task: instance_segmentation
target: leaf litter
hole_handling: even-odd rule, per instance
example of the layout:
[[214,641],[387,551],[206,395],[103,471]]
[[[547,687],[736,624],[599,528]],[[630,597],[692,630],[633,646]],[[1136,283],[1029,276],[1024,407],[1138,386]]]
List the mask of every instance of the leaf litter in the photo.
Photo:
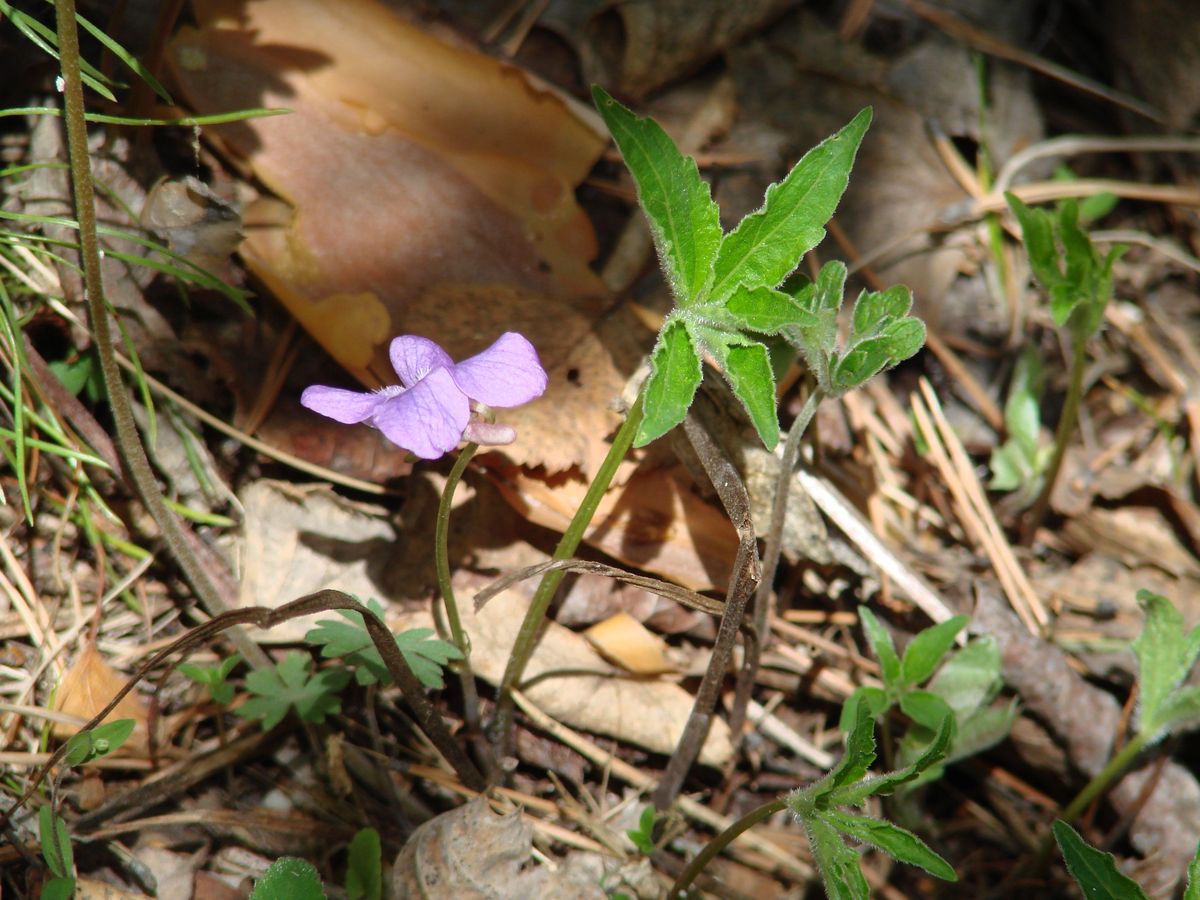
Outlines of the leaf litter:
[[[1065,367],[1043,306],[1020,290],[1020,261],[1006,261],[1009,288],[998,291],[981,221],[958,214],[984,190],[937,153],[939,127],[961,152],[984,146],[996,166],[1049,131],[1122,127],[1108,111],[1064,109],[1062,94],[1031,92],[1027,71],[997,65],[982,109],[971,57],[959,39],[888,10],[867,23],[870,50],[805,12],[680,49],[684,73],[720,51],[737,89],[734,127],[704,153],[723,211],[746,212],[794,157],[871,101],[878,117],[837,219],[835,255],[860,256],[868,278],[908,281],[944,344],[936,356],[890,376],[890,391],[873,389],[832,408],[855,440],[841,445],[818,441],[813,466],[854,501],[902,560],[1002,643],[1006,689],[1057,738],[1058,756],[1044,768],[1022,762],[1022,737],[982,758],[996,777],[956,776],[953,789],[1012,815],[1046,791],[1066,802],[1059,772],[1094,771],[1109,754],[1134,664],[1124,643],[1139,632],[1138,587],[1172,597],[1193,625],[1197,554],[1193,335],[1200,311],[1178,259],[1137,248],[1117,268],[1120,293],[1088,384],[1082,430],[1051,503],[1055,525],[1042,529],[1032,549],[1014,547],[1013,512],[981,489],[990,448],[1003,441],[980,397],[1001,409],[1019,344],[1040,334],[1052,404]],[[487,535],[488,513],[461,539],[456,580],[465,595],[504,563],[508,543],[524,543],[519,555],[540,560],[566,522],[619,417],[614,404],[651,337],[587,267],[614,230],[614,202],[575,192],[606,146],[592,115],[511,65],[442,41],[446,27],[397,20],[371,4],[351,3],[338,30],[315,9],[289,23],[280,3],[251,3],[241,23],[233,3],[198,4],[199,28],[176,37],[174,65],[184,94],[198,108],[285,104],[295,115],[206,131],[235,169],[256,179],[264,222],[273,194],[288,201],[278,225],[247,229],[242,261],[353,379],[375,388],[388,374],[382,347],[398,331],[430,335],[462,359],[508,329],[529,333],[551,373],[551,394],[508,420],[524,439],[481,460],[478,469],[507,498],[528,531]],[[435,627],[426,610],[432,581],[423,553],[433,529],[418,477],[395,522],[391,497],[372,507],[308,489],[292,495],[240,471],[238,505],[188,486],[189,499],[243,517],[244,538],[226,544],[246,603],[281,603],[326,585],[385,600],[390,626]],[[16,694],[45,701],[33,677],[42,634],[71,659],[54,708],[86,718],[122,681],[116,669],[181,623],[168,597],[179,589],[159,572],[102,612],[96,642],[84,636],[102,584],[134,568],[115,548],[115,568],[97,574],[87,553],[66,567],[60,554],[84,533],[67,512],[29,526],[5,519],[26,542],[5,544],[7,608],[18,631],[4,653]],[[837,619],[873,593],[889,621],[914,631],[922,627],[888,579],[865,578],[819,546],[814,565],[785,566],[777,595],[816,624],[776,630],[756,691],[778,722],[829,750],[837,703],[868,677],[851,662],[864,644]],[[682,726],[693,685],[675,670],[637,680],[596,654],[580,634],[551,621],[527,693],[536,708],[601,738],[615,773],[630,761],[653,776]],[[624,469],[592,536],[595,551],[696,589],[723,591],[737,546],[732,531],[698,479],[660,446]],[[1168,891],[1195,847],[1195,778],[1166,756],[1118,785],[1105,802],[1130,824],[1117,852],[1133,857],[1148,890]],[[568,858],[625,802],[591,763],[585,784],[554,784],[533,768],[519,769],[515,788],[525,796],[550,853]],[[731,814],[816,776],[776,743],[757,734],[740,747],[738,777],[709,796]],[[246,732],[216,734],[219,715],[185,681],[167,676],[157,695],[176,720],[167,756],[200,763]],[[920,454],[908,416],[915,373],[927,374],[979,477]],[[525,599],[515,588],[469,619],[478,672],[496,682]],[[990,882],[986,862],[1009,864],[1013,850],[967,802],[925,799],[935,817],[972,836],[982,855],[958,874],[973,889]],[[132,339],[156,370],[185,345],[175,325],[189,315],[140,306],[145,283],[116,272],[142,325]],[[390,846],[451,803],[423,777],[379,769],[350,754],[355,779],[413,792]],[[1139,31],[1126,28],[1113,43],[1150,100],[1186,124],[1188,95],[1156,92],[1155,56],[1138,50]],[[260,762],[295,777],[284,805],[297,828],[320,791],[321,776],[296,762],[296,739]],[[724,884],[782,891],[786,872],[739,852],[709,868]],[[354,697],[324,721],[363,747],[381,740]],[[1049,609],[1054,629],[1039,637],[1004,611],[998,590]],[[1112,158],[1070,160],[1084,172],[1166,180],[1152,156],[1134,176]],[[385,708],[385,731],[393,755],[433,758]],[[209,797],[224,810],[261,791],[234,765],[231,785]],[[775,821],[761,827],[766,844],[806,856],[796,829]],[[669,642],[703,654],[713,630],[706,616]],[[398,460],[381,454],[357,467],[376,481],[408,474]],[[1178,225],[1171,239],[1195,244],[1193,209],[1161,208]],[[1157,214],[1118,206],[1121,228],[1162,229]],[[442,98],[457,89],[476,98],[457,121],[440,117]],[[736,736],[717,729],[705,763],[729,764]],[[1000,41],[1017,41],[1028,21],[981,18]],[[184,804],[190,785],[144,783],[161,802]],[[267,834],[223,831],[260,850],[257,872],[273,852]],[[395,82],[397,57],[425,60],[425,77]],[[780,114],[779,93],[815,98],[804,113]],[[24,733],[26,753],[33,749],[31,724],[6,709],[8,734]],[[938,850],[953,861],[970,842],[946,833]],[[648,77],[631,73],[627,97],[646,91],[668,66]],[[183,380],[211,402],[216,393],[193,371]],[[309,623],[268,636],[288,644],[302,638]],[[1194,159],[1171,159],[1171,172],[1194,178]],[[636,299],[654,303],[652,276],[634,286]],[[711,831],[677,824],[686,841],[705,841]],[[713,791],[712,769],[702,769],[689,787]],[[232,469],[227,448],[202,466]],[[628,607],[645,620],[654,608],[630,597]],[[115,790],[135,784],[102,768]],[[1051,404],[1040,412],[1047,432],[1058,414]],[[49,490],[56,475],[42,464],[39,485]],[[595,38],[579,30],[568,43],[579,48]],[[453,692],[442,698],[445,715],[457,715]],[[124,709],[147,728],[143,704]],[[1071,671],[1079,662],[1091,669],[1091,684]],[[125,749],[143,759],[150,749],[136,741]],[[629,33],[631,47],[659,25]],[[594,186],[613,174],[602,162]]]

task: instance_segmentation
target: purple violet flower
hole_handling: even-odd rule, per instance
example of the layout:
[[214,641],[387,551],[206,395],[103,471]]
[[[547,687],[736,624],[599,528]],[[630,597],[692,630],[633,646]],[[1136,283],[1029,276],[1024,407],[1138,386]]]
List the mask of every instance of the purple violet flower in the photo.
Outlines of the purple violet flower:
[[364,422],[379,429],[390,441],[423,459],[436,459],[452,449],[462,440],[493,444],[512,443],[516,435],[512,428],[479,419],[486,411],[482,406],[507,408],[521,405],[543,395],[549,381],[532,344],[519,333],[506,332],[484,351],[457,364],[438,344],[426,338],[410,335],[394,338],[388,353],[401,385],[390,385],[369,393],[318,385],[305,388],[300,401],[306,408],[345,424]]

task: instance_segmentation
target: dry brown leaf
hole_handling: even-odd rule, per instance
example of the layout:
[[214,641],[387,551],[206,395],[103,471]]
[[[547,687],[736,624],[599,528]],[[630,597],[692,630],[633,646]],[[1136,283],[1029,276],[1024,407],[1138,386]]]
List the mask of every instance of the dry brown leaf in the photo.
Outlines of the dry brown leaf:
[[413,833],[396,859],[392,871],[392,892],[394,896],[414,900],[439,900],[450,896],[460,900],[528,900],[536,897],[551,900],[602,900],[607,894],[596,885],[577,882],[568,878],[565,872],[531,863],[533,825],[523,819],[519,810],[501,815],[492,812],[486,798],[478,797],[463,806],[440,815],[423,824]]
[[[296,491],[283,483],[260,481],[250,483],[239,496],[244,510],[244,542],[240,554],[243,570],[239,606],[259,605],[273,608],[317,590],[332,588],[359,596],[365,602],[373,596],[388,595],[377,579],[388,572],[395,545],[395,531],[378,509],[354,504],[327,490]],[[265,632],[255,634],[255,640],[274,643],[298,641],[326,613],[291,620]]]
[[[665,577],[693,590],[725,589],[736,556],[737,537],[727,517],[696,494],[691,479],[681,466],[657,470],[647,465],[637,468],[622,487],[609,491],[602,500],[585,538],[589,544],[628,564]],[[510,466],[493,467],[502,491],[509,492],[515,505],[533,522],[560,532],[564,531],[588,488],[579,478],[537,479]]]
[[[537,647],[525,671],[523,691],[535,705],[562,723],[632,743],[663,755],[672,752],[691,712],[694,698],[679,685],[665,681],[633,679],[601,658],[582,636],[551,621],[545,625]],[[513,590],[502,591],[475,614],[470,598],[471,588],[457,585],[463,629],[467,632],[472,650],[471,665],[476,674],[495,686],[499,684],[529,600]],[[733,754],[727,724],[715,719],[699,758],[702,764],[721,767]],[[432,617],[426,612],[402,616],[388,624],[395,628],[432,627]]]
[[595,237],[572,192],[607,142],[593,119],[509,65],[438,41],[370,0],[323,3],[312,0],[267,0],[249,5],[213,1],[198,4],[199,29],[184,29],[172,47],[176,74],[192,104],[205,111],[267,105],[291,108],[289,115],[209,129],[264,182],[292,205],[296,214],[286,226],[249,229],[242,257],[319,343],[359,380],[371,387],[396,381],[386,357],[387,342],[399,333],[424,333],[459,354],[478,352],[506,329],[542,327],[531,337],[549,368],[553,387],[543,399],[505,416],[525,437],[510,450],[514,459],[558,471],[577,464],[590,471],[615,420],[607,406],[624,381],[609,355],[589,334],[610,301],[589,265]]
[[639,675],[657,675],[671,671],[675,668],[665,655],[665,644],[660,638],[627,613],[621,612],[589,628],[584,634],[589,643],[602,655],[631,673]]
[[[64,675],[55,694],[54,707],[57,711],[89,720],[101,711],[126,684],[127,678],[111,668],[93,644],[88,643]],[[145,705],[135,691],[124,697],[106,718],[105,722],[128,718],[134,720],[135,726],[132,735],[115,753],[127,755],[144,755],[148,747],[148,719]],[[61,722],[54,722],[51,729],[56,737],[67,738],[79,732],[79,727]]]

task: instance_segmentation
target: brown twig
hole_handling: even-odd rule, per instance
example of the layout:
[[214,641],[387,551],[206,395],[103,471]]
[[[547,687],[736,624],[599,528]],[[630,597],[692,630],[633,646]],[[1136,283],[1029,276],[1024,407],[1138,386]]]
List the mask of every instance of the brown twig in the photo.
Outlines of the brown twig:
[[[687,723],[653,797],[655,808],[667,810],[676,799],[709,731],[721,684],[725,676],[737,634],[741,627],[747,604],[761,577],[757,552],[757,542],[751,518],[749,496],[739,473],[708,432],[689,414],[683,424],[683,428],[716,491],[739,537],[739,547],[714,648]],[[749,666],[751,653],[747,652],[747,662]]]

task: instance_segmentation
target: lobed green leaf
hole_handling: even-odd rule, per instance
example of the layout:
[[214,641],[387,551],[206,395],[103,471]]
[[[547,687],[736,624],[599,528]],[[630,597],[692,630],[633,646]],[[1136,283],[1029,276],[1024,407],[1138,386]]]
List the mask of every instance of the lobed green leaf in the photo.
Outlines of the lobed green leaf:
[[809,151],[782,181],[768,187],[763,208],[745,218],[721,243],[714,265],[715,278],[711,294],[718,299],[731,295],[739,284],[749,288],[777,286],[795,269],[802,257],[825,236],[825,227],[844,193],[855,156],[871,120],[871,109],[863,110],[841,130]]
[[598,86],[592,86],[593,102],[603,118],[634,179],[640,204],[648,218],[652,235],[677,303],[685,308],[706,294],[712,275],[712,266],[722,239],[718,208],[711,198],[709,187],[700,177],[695,161],[681,154],[672,140],[653,119],[638,117]]

